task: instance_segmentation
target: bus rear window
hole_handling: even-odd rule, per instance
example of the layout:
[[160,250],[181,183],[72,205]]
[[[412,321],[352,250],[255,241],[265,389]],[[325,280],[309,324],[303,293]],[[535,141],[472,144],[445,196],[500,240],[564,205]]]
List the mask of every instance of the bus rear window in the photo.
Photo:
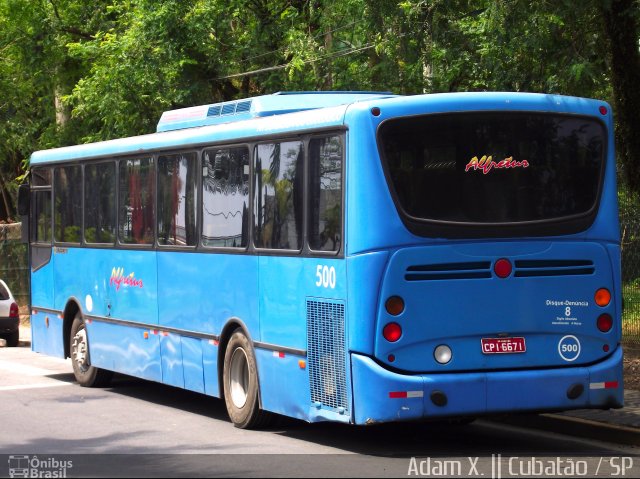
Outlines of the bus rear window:
[[598,121],[583,117],[552,114],[509,112],[482,112],[430,115],[389,120],[379,127],[379,145],[392,190],[406,223],[444,225],[467,229],[465,236],[474,236],[468,227],[483,227],[486,234],[492,225],[502,232],[501,227],[518,225],[522,234],[536,234],[535,229],[544,223],[570,221],[573,229],[584,229],[588,224],[574,219],[594,216],[597,203],[605,149],[605,129]]

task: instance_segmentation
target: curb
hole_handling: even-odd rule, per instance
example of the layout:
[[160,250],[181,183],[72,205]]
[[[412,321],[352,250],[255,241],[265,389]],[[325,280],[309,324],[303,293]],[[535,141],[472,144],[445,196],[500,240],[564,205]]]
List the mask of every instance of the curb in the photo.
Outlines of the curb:
[[611,442],[619,444],[640,446],[640,429],[625,426],[556,414],[541,414],[539,415],[527,415],[513,416],[497,419],[496,422],[521,427],[540,430],[602,441]]

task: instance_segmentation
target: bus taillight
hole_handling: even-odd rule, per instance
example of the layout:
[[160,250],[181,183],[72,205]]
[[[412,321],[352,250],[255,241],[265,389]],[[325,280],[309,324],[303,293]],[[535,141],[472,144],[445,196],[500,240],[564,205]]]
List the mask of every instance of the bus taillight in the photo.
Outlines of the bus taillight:
[[604,333],[609,332],[612,328],[613,324],[613,320],[611,316],[610,315],[605,313],[605,314],[600,315],[597,320],[597,326],[600,331]]
[[401,297],[397,296],[392,296],[387,299],[385,304],[385,308],[388,313],[393,316],[397,316],[401,314],[404,310],[405,306],[404,301]]
[[395,342],[399,340],[402,335],[402,327],[397,323],[393,322],[386,325],[383,330],[383,335],[386,340],[390,342]]
[[604,288],[601,288],[596,291],[594,299],[597,305],[603,307],[608,306],[610,302],[611,298],[611,294],[608,289]]

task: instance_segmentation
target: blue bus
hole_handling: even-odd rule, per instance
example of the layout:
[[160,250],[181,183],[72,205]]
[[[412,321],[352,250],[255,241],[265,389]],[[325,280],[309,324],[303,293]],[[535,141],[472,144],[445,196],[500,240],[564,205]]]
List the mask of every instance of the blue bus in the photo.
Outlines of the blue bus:
[[164,112],[154,134],[34,152],[29,191],[30,231],[32,350],[71,360],[75,377],[82,386],[105,386],[115,371],[224,399],[231,421],[240,428],[263,427],[276,413],[304,420],[363,424],[436,418],[467,418],[496,413],[622,407],[621,273],[612,112],[603,101],[562,96],[512,93],[469,93],[404,96],[372,92],[301,92],[276,94]]

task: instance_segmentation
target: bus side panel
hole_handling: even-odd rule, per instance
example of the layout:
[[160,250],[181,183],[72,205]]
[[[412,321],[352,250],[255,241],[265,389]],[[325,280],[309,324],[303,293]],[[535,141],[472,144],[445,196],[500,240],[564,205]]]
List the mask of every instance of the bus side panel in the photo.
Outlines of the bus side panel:
[[[156,255],[155,251],[147,251],[118,249],[56,248],[54,256],[55,264],[56,308],[63,310],[70,299],[76,299],[86,320],[92,363],[99,367],[161,382],[160,355],[158,332],[154,327],[157,323],[157,286]],[[112,323],[111,320],[141,323],[140,327]]]
[[205,393],[203,367],[203,361],[202,340],[197,338],[181,337],[181,344],[183,360],[184,376],[184,386],[186,389],[202,393]]
[[[321,390],[330,389],[341,392],[344,409],[340,415],[333,410],[328,411],[333,419],[348,421],[349,417],[350,392],[347,386],[349,379],[349,369],[346,365],[346,313],[341,316],[329,313],[324,316],[308,312],[310,307],[315,311],[344,311],[346,294],[346,264],[344,260],[319,258],[294,258],[266,256],[260,258],[260,341],[267,344],[257,348],[257,357],[262,406],[266,410],[312,421],[325,420],[327,415],[320,413],[320,408],[325,409],[325,404],[312,400],[311,390]],[[278,347],[300,350],[299,355],[289,351],[279,351]]]
[[204,393],[216,397],[220,397],[220,393],[218,377],[218,346],[215,341],[202,339],[201,342],[204,389]]
[[64,358],[63,327],[63,320],[56,314],[48,312],[39,312],[31,315],[32,350],[39,353]]
[[299,361],[304,358],[296,355],[283,353],[275,353],[270,350],[255,348],[256,360],[258,365],[259,385],[261,393],[261,405],[263,409],[299,419],[308,420],[309,407],[308,376],[306,369],[300,368]]
[[[389,255],[387,251],[352,256],[347,259],[349,304],[349,318],[348,322],[349,334],[349,351],[372,355],[374,351],[374,336],[375,330],[371,326],[378,313],[379,292]],[[394,293],[400,295],[402,291]]]
[[56,309],[63,310],[70,299],[76,299],[84,315],[108,317],[113,319],[131,321],[146,324],[157,324],[157,277],[155,252],[118,249],[55,248],[54,253],[55,268],[54,279],[56,285],[55,304]]
[[[234,319],[244,324],[253,338],[259,335],[257,275],[258,260],[255,256],[214,253],[194,253],[167,251],[159,251],[157,255],[158,273],[158,287],[159,327],[210,334],[212,339],[219,336],[227,323]],[[218,392],[217,361],[218,347],[204,340],[205,346],[200,345],[200,341],[171,333],[161,338],[162,350],[163,382],[217,396]]]
[[31,346],[32,350],[36,352],[59,357],[64,357],[64,349],[62,333],[63,322],[56,314],[49,312],[42,312],[37,310],[40,308],[55,309],[54,296],[54,284],[53,279],[54,263],[52,261],[31,274],[31,299],[32,309],[37,312],[31,316],[31,335],[32,339]]
[[184,373],[181,338],[180,335],[166,332],[162,332],[160,339],[160,346],[162,370],[162,383],[177,387],[184,388]]
[[51,261],[34,272],[32,270],[31,277],[31,304],[33,308],[39,307],[52,309],[55,307],[54,300],[54,295],[55,285],[53,281],[54,261]]
[[160,360],[160,347],[159,336],[148,329],[107,323],[98,321],[89,321],[86,326],[90,347],[91,363],[98,367],[141,378],[158,382],[162,381],[162,370]]

